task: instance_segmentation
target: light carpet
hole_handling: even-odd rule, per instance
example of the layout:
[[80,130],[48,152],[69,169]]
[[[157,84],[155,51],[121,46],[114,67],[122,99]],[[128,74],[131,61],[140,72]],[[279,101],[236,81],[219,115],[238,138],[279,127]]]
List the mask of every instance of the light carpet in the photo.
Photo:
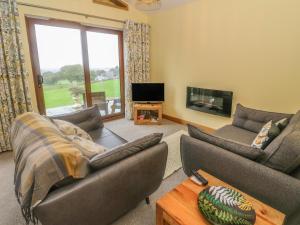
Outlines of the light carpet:
[[162,125],[134,125],[134,122],[131,120],[124,119],[121,119],[112,121],[105,123],[105,127],[106,127],[115,133],[123,138],[128,141],[132,141],[139,138],[152,133],[163,133],[165,137],[175,133],[178,131],[183,130],[187,130],[186,126],[177,123],[164,119],[162,121]]
[[165,173],[164,178],[168,177],[169,176],[182,167],[180,152],[180,139],[181,135],[186,134],[187,136],[187,131],[183,130],[180,130],[175,133],[164,138],[163,139],[162,141],[166,142],[168,145],[168,155]]

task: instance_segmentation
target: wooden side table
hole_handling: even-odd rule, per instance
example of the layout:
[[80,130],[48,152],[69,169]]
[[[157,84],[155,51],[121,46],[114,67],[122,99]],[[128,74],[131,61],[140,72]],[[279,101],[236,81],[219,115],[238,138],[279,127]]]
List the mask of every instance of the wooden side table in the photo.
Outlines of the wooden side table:
[[[200,186],[188,179],[182,183],[174,189],[158,200],[156,204],[156,225],[211,225],[204,217],[200,212],[198,208],[198,195],[206,186]],[[250,196],[238,190],[240,192],[251,202],[256,212],[256,221],[255,225],[282,225],[284,221],[285,215],[269,206]],[[209,174],[202,171],[200,173],[208,180],[210,186],[223,186],[231,188],[237,190],[237,189],[220,180]]]
[[134,104],[134,122],[136,125],[140,125],[155,124],[160,125],[162,121],[162,104],[160,103],[156,103],[158,104]]

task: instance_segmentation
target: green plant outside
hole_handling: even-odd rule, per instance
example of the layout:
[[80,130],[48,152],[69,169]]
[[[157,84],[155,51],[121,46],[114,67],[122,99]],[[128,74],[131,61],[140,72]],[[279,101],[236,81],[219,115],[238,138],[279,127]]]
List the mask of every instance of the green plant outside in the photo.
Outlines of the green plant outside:
[[[62,84],[48,85],[44,85],[43,87],[45,103],[47,109],[52,108],[73,105],[74,103],[69,89],[71,86],[71,84],[65,83],[60,83]],[[106,94],[106,98],[115,98],[120,97],[120,80],[118,79],[114,79],[116,80],[111,80],[92,82],[91,86],[92,90],[92,92],[105,92]],[[77,85],[84,87],[83,83]]]

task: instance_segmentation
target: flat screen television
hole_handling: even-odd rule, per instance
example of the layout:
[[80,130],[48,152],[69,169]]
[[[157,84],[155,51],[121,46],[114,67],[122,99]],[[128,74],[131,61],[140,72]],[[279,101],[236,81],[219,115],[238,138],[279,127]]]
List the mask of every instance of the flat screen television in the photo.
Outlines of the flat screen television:
[[164,83],[132,83],[132,101],[135,102],[163,102],[164,100]]

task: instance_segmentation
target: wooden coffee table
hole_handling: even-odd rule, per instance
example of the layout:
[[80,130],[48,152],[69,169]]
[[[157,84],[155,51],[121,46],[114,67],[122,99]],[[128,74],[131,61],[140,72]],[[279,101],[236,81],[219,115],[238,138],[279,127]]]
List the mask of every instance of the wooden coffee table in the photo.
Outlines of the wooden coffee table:
[[[199,186],[189,179],[182,183],[174,189],[158,200],[156,204],[156,225],[212,225],[203,217],[198,208],[198,195],[206,186]],[[269,206],[250,196],[238,190],[252,203],[254,208],[256,212],[256,225],[282,225],[284,221],[285,215]],[[234,188],[226,183],[203,171],[199,171],[201,175],[205,177],[209,181],[208,185],[213,186],[223,186],[231,188],[236,190],[238,189]]]

